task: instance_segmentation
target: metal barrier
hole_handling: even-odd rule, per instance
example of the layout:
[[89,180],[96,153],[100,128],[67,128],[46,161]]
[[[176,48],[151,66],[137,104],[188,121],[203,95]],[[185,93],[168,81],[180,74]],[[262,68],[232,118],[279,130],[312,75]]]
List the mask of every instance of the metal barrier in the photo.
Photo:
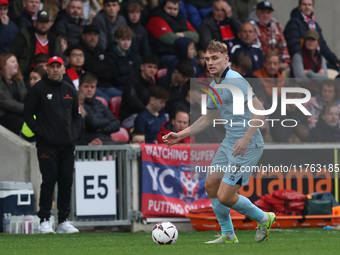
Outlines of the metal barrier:
[[132,179],[131,175],[132,171],[132,161],[137,160],[137,156],[140,151],[140,147],[134,147],[127,145],[108,145],[104,146],[77,146],[75,152],[75,161],[97,161],[110,160],[114,159],[116,163],[116,186],[119,191],[117,195],[117,212],[116,219],[103,219],[97,218],[81,219],[77,217],[76,208],[76,199],[75,180],[73,185],[71,203],[71,210],[70,217],[75,226],[82,226],[86,227],[93,226],[124,226],[132,224],[132,220],[136,219],[138,212],[132,210]]

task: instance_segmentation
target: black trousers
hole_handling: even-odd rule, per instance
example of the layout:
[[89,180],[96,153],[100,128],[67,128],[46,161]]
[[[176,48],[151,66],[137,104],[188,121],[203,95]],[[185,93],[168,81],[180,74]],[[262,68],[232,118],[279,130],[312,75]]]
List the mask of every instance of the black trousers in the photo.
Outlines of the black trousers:
[[58,183],[58,197],[57,201],[58,217],[58,223],[64,222],[69,216],[70,210],[71,190],[72,190],[74,166],[74,151],[75,147],[73,145],[61,147],[42,146],[37,144],[38,159],[41,173],[42,175],[42,180],[39,205],[40,209],[37,215],[43,221],[44,219],[48,220],[50,218],[52,205],[52,200],[55,184]]

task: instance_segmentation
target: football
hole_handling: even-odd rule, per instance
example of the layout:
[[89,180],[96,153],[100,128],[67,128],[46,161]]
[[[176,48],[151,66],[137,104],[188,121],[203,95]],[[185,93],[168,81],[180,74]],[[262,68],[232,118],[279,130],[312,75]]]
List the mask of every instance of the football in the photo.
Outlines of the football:
[[152,231],[152,238],[154,242],[160,245],[167,245],[174,244],[177,240],[178,236],[178,232],[175,226],[175,225],[170,222],[160,222],[155,225]]

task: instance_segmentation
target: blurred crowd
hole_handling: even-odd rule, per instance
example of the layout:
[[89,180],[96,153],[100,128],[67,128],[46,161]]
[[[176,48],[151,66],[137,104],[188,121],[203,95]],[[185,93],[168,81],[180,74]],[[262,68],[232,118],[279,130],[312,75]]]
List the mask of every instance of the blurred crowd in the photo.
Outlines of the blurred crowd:
[[[274,125],[268,120],[260,129],[267,143],[340,142],[339,115],[340,104],[337,77],[340,61],[334,52],[328,47],[314,13],[314,0],[297,0],[297,6],[291,11],[289,20],[284,29],[275,18],[275,7],[268,1],[245,0],[72,0],[0,0],[0,125],[30,141],[34,141],[34,134],[25,123],[23,117],[24,103],[31,99],[26,97],[28,90],[41,80],[46,79],[49,59],[55,56],[61,57],[57,62],[63,66],[63,79],[77,90],[83,122],[83,129],[77,141],[78,145],[95,145],[124,143],[129,141],[133,143],[162,143],[161,137],[170,132],[179,132],[188,126],[200,116],[202,90],[190,87],[190,78],[200,79],[208,84],[212,78],[205,64],[205,48],[211,40],[223,41],[228,47],[230,68],[247,78],[255,93],[267,110],[272,106],[273,88],[277,88],[279,96],[283,87],[301,87],[309,90],[313,98],[303,105],[312,115],[306,117],[296,105],[287,105],[287,114],[282,116],[280,106],[267,119],[279,120],[280,124]],[[207,130],[201,135],[184,139],[182,143],[217,143],[224,137],[225,129],[218,127],[213,130]],[[281,122],[291,118],[297,122],[294,127],[285,127]],[[301,93],[288,93],[287,99],[302,98]]]

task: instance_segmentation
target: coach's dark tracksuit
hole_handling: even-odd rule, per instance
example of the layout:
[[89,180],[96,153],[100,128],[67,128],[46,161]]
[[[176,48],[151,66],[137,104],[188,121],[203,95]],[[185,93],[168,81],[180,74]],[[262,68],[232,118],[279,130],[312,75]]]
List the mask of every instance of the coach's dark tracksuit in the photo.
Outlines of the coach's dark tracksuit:
[[[24,109],[24,119],[33,132],[36,134],[37,139],[36,148],[37,146],[39,164],[42,175],[42,180],[38,215],[41,220],[50,218],[50,213],[52,205],[52,196],[56,182],[58,182],[58,222],[60,223],[64,221],[68,218],[70,210],[71,189],[73,181],[74,159],[74,143],[80,133],[81,125],[81,116],[79,112],[79,104],[76,89],[65,81],[55,82],[45,77],[29,90],[26,99]],[[36,114],[36,120],[32,117]]]

